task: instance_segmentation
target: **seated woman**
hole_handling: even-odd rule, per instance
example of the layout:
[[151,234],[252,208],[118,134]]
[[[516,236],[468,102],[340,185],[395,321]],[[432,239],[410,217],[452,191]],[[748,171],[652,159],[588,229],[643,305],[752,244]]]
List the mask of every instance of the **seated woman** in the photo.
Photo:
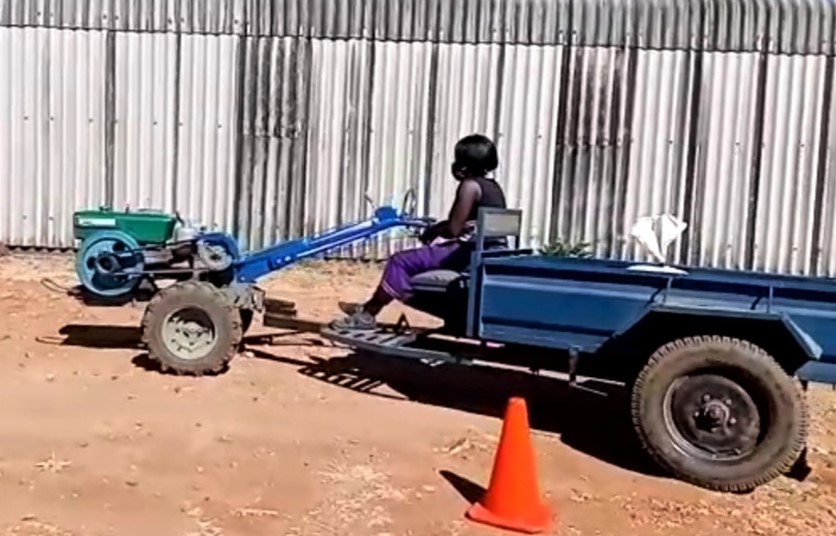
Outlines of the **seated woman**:
[[376,317],[383,308],[394,300],[407,301],[411,295],[410,279],[420,273],[441,269],[464,271],[468,266],[472,248],[470,243],[475,227],[478,211],[482,207],[507,208],[503,191],[492,175],[499,165],[497,150],[492,141],[483,135],[470,135],[460,140],[455,146],[454,161],[451,167],[452,175],[459,183],[456,194],[448,219],[429,227],[421,236],[423,246],[394,254],[387,261],[381,281],[373,295],[364,305],[340,303],[340,307],[347,316],[332,323],[333,328],[345,330],[373,330],[376,326]]

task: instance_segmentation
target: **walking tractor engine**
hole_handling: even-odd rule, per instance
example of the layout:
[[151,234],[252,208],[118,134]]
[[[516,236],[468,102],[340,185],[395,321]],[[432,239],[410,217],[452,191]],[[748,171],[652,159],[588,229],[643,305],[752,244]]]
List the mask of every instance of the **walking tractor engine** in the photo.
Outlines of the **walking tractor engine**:
[[[76,259],[76,271],[80,284],[75,295],[87,304],[118,305],[139,301],[148,301],[142,323],[142,338],[151,358],[159,362],[163,370],[198,375],[222,370],[237,351],[243,335],[250,326],[255,312],[262,312],[265,307],[264,293],[255,283],[263,277],[305,259],[320,256],[328,252],[397,228],[425,228],[432,220],[413,216],[417,201],[411,189],[406,195],[400,209],[389,206],[373,207],[373,215],[367,220],[341,226],[316,236],[287,241],[256,251],[242,253],[236,240],[228,234],[208,231],[174,215],[155,210],[115,211],[105,206],[97,210],[82,210],[74,214],[74,236],[80,243]],[[284,314],[295,314],[294,304],[279,300],[270,300]],[[168,279],[169,285],[159,284]]]
[[76,270],[85,299],[106,304],[137,300],[158,290],[155,280],[167,277],[173,279],[191,279],[197,271],[221,271],[231,266],[235,252],[213,242],[209,234],[206,240],[200,239],[204,231],[184,221],[178,216],[150,210],[116,212],[105,207],[98,210],[79,211],[74,216],[74,237],[81,242],[76,261]]

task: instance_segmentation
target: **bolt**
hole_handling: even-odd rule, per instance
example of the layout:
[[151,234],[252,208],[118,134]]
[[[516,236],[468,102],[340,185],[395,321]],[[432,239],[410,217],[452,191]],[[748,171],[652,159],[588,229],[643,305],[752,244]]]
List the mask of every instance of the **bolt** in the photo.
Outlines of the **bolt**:
[[703,394],[703,401],[705,402],[709,402],[711,400],[711,396],[709,394],[705,394],[704,396]]
[[733,418],[733,417],[729,419],[729,424],[731,425],[735,425],[737,422],[736,418]]
[[730,398],[726,398],[724,402],[726,406],[732,406],[732,400]]

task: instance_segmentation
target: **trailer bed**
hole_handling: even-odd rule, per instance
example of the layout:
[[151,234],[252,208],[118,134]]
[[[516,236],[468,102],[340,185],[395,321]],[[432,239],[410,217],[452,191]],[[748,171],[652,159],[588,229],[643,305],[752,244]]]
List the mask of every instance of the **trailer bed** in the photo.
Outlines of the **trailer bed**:
[[575,259],[540,256],[484,258],[481,269],[480,303],[476,317],[478,336],[493,341],[595,352],[610,339],[627,331],[649,313],[661,310],[735,317],[775,319],[790,324],[815,356],[826,362],[836,363],[836,284],[833,280],[726,270],[681,268],[683,274],[652,270],[662,268],[621,261]]

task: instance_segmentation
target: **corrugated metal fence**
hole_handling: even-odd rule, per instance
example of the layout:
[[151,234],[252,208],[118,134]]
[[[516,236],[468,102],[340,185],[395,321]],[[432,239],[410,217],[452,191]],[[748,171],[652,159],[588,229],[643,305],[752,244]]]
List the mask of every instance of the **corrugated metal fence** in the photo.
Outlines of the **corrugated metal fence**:
[[[0,175],[0,241],[19,246],[71,247],[71,213],[78,208],[107,204],[176,209],[187,216],[235,233],[252,248],[367,216],[364,194],[385,202],[416,186],[424,212],[443,215],[455,185],[446,172],[454,141],[476,130],[496,138],[502,154],[501,176],[511,203],[525,209],[525,241],[534,246],[557,238],[594,243],[599,256],[628,257],[638,253],[625,236],[636,217],[671,210],[691,223],[672,260],[699,265],[836,275],[836,172],[833,168],[833,63],[836,4],[825,0],[659,0],[0,0]],[[398,240],[373,249],[380,254],[402,242]]]

